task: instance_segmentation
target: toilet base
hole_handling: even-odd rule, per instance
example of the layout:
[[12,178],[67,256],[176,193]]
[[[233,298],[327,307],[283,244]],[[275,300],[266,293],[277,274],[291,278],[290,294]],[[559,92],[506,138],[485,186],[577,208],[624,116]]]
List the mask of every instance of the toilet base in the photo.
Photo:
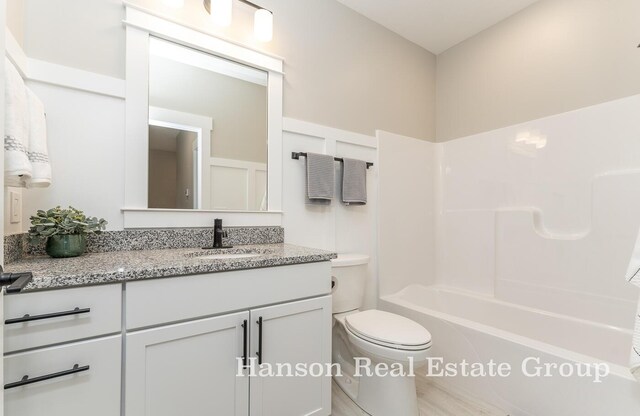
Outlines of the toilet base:
[[348,343],[343,329],[337,324],[334,328],[333,343],[333,361],[340,364],[342,375],[337,375],[332,378],[354,403],[367,413],[373,416],[419,416],[415,377],[411,376],[395,377],[390,376],[362,375],[355,377],[355,372],[353,356],[362,356],[361,352]]
[[[415,377],[400,377],[396,378],[388,377],[378,377],[374,376],[370,377],[363,376],[356,378],[349,375],[344,375],[340,376],[335,376],[334,380],[350,399],[359,407],[371,416],[419,416],[415,381]],[[379,394],[382,390],[385,394]]]
[[[415,379],[413,376],[397,377],[360,376],[359,379],[359,389],[356,402],[360,407],[368,413],[374,416],[398,415],[415,416],[419,416]],[[379,393],[384,391],[384,395]]]

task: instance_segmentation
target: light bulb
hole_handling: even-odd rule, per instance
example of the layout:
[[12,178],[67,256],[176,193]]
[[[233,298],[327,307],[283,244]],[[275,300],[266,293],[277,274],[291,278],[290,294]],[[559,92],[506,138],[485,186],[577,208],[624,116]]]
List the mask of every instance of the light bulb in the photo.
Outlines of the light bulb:
[[273,36],[273,14],[269,11],[265,9],[258,9],[255,14],[254,21],[254,34],[257,40],[264,42],[268,42],[272,40]]
[[184,6],[184,0],[163,0],[164,4],[170,7],[175,8],[180,8]]
[[211,19],[216,25],[226,27],[231,25],[232,19],[233,0],[211,0],[210,7]]

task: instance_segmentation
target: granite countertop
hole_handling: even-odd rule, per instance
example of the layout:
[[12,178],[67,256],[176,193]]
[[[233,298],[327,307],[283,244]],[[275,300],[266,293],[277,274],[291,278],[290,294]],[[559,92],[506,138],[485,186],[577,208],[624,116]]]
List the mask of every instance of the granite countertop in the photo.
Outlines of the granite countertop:
[[[259,245],[245,245],[230,249],[206,250],[195,248],[105,252],[99,253],[90,253],[76,258],[56,259],[45,256],[31,256],[7,265],[5,272],[33,272],[33,280],[20,292],[65,288],[167,277],[174,277],[198,274],[326,261],[338,256],[331,252],[286,244],[261,244]],[[246,253],[259,253],[256,257],[226,259],[204,259],[203,256],[225,253],[237,254]]]

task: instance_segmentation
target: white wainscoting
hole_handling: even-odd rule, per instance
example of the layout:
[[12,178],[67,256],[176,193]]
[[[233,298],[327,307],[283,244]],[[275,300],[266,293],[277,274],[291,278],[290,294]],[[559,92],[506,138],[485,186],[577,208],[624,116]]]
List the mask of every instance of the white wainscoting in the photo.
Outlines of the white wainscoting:
[[[371,258],[369,265],[369,278],[365,300],[365,307],[375,307],[377,300],[377,210],[378,195],[377,138],[292,119],[285,118],[283,138],[283,225],[286,231],[285,236],[286,242],[344,253],[359,253],[368,254]],[[306,180],[306,166],[305,159],[294,160],[291,156],[291,152],[313,152],[364,160],[375,163],[367,172],[367,183],[368,203],[363,206],[347,206],[340,202],[340,195],[336,191],[336,197],[329,206],[308,205],[305,198]],[[341,164],[336,162],[336,182],[341,180]],[[336,189],[340,189],[337,182]]]
[[266,198],[267,164],[223,158],[210,158],[209,168],[210,174],[210,205],[212,210],[237,210],[264,211],[267,202]]
[[5,28],[6,44],[6,52],[7,56],[16,67],[21,75],[25,80],[36,81],[48,84],[61,86],[81,91],[85,91],[116,98],[125,98],[125,80],[82,70],[48,62],[28,57],[24,52],[8,28]]

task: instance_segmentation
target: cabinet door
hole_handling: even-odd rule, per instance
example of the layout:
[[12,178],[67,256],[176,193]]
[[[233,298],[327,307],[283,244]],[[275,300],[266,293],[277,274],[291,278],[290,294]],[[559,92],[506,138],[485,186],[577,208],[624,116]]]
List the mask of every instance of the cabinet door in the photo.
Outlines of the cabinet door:
[[[120,416],[121,376],[121,349],[122,339],[119,335],[111,337],[46,348],[4,356],[4,378],[5,382],[4,399],[5,416]],[[25,375],[34,383],[30,384],[21,383]]]
[[228,315],[135,332],[127,334],[126,358],[125,403],[126,416],[221,416],[248,415],[249,382],[246,376],[238,376],[238,358],[242,358],[245,337],[242,324],[249,319],[249,312]]
[[276,370],[277,364],[291,365],[295,371],[296,365],[303,365],[310,369],[311,364],[317,363],[326,368],[331,362],[331,296],[325,296],[320,298],[283,304],[259,309],[251,310],[251,358],[261,357],[262,366],[256,365],[257,376],[250,378],[250,407],[252,416],[299,416],[306,415],[323,416],[331,414],[331,376],[314,377],[309,375],[302,377],[276,377],[262,376],[258,370],[270,367]]

